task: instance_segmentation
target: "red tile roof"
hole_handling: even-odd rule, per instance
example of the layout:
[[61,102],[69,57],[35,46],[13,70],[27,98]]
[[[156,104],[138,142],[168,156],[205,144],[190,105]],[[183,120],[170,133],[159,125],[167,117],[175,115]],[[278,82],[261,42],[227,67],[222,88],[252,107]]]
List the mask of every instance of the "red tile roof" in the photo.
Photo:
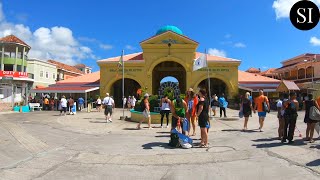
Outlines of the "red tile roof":
[[246,71],[246,72],[253,73],[260,73],[261,72],[260,69],[254,68],[252,67],[247,70]]
[[78,64],[73,67],[80,68],[85,68],[87,66],[84,64]]
[[[141,52],[132,54],[124,55],[124,61],[140,60],[144,60],[143,57],[143,53]],[[210,61],[241,61],[239,60],[228,58],[222,57],[210,55],[208,54],[207,56],[207,60]],[[108,59],[99,60],[98,62],[117,62],[119,61],[121,56],[117,56],[117,57],[108,58]],[[203,53],[197,52],[196,53],[196,58],[200,57]]]
[[81,87],[73,86],[65,87],[57,86],[53,86],[51,87],[43,88],[33,89],[30,91],[35,92],[39,92],[50,93],[54,92],[61,93],[80,93],[89,92],[93,90],[99,89],[99,87]]
[[58,81],[57,84],[61,84],[68,83],[66,84],[73,83],[85,84],[92,83],[99,83],[100,79],[100,71],[96,71],[98,72],[95,72],[76,77],[67,79],[66,80]]
[[281,81],[279,80],[263,76],[256,74],[254,74],[238,70],[238,79],[239,83],[255,83],[259,82],[262,83],[278,83]]
[[21,44],[29,47],[30,49],[30,46],[20,39],[13,35],[10,35],[0,38],[0,42],[13,43]]
[[276,74],[275,71],[277,68],[271,68],[267,70],[260,73],[260,75],[265,76],[272,75]]
[[62,69],[76,73],[80,74],[84,74],[83,72],[76,68],[77,67],[72,66],[56,61],[52,60],[48,60],[48,62],[49,62],[56,65],[58,69]]

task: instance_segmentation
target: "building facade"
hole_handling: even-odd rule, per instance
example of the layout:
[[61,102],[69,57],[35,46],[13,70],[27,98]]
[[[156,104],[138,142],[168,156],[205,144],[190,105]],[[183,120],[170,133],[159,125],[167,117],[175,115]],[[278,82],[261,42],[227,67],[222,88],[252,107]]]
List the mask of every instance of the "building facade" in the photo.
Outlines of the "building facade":
[[87,66],[84,64],[78,64],[73,67],[75,67],[81,71],[85,74],[89,74],[92,73],[92,68]]
[[80,70],[77,68],[73,66],[68,65],[54,60],[48,60],[49,63],[56,65],[57,69],[57,74],[56,81],[66,80],[67,79],[84,75],[84,73]]
[[13,107],[14,103],[18,103],[27,102],[26,96],[33,82],[33,78],[28,75],[27,70],[27,66],[28,64],[27,59],[27,55],[31,47],[17,37],[13,35],[9,35],[0,39],[0,46],[1,50],[0,53],[1,57],[0,68],[0,103],[4,103],[0,106],[8,106]]
[[[196,90],[199,88],[206,88],[208,91],[208,69],[209,71],[211,93],[219,94],[224,93],[231,99],[238,93],[238,67],[242,61],[233,59],[215,56],[207,55],[208,68],[204,68],[197,71],[193,71],[193,67],[194,59],[198,58],[204,54],[196,51],[199,43],[184,35],[181,30],[174,26],[166,26],[158,30],[155,35],[139,43],[143,52],[125,55],[123,58],[124,63],[125,91],[125,96],[136,95],[138,90],[140,89],[151,94],[157,95],[161,94],[162,87],[160,83],[163,78],[170,76],[175,77],[178,81],[178,88],[181,94],[185,94],[186,90],[191,87]],[[104,94],[109,91],[116,100],[121,102],[122,95],[121,86],[122,77],[121,70],[118,66],[120,57],[114,57],[112,58],[104,59],[97,62],[100,67],[100,94]]]
[[27,62],[28,62],[27,71],[29,75],[34,81],[32,85],[32,88],[48,87],[49,85],[54,84],[56,83],[57,75],[57,70],[56,65],[53,64],[46,61],[41,60],[37,59],[28,59]]

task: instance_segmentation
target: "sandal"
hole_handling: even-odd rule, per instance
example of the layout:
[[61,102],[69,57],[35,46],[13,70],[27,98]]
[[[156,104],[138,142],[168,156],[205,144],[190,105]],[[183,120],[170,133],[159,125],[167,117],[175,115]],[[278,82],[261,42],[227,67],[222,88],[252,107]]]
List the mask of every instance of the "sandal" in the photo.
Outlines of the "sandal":
[[312,139],[308,142],[313,143],[316,141]]
[[201,143],[200,148],[208,148],[210,146],[203,144],[202,145]]

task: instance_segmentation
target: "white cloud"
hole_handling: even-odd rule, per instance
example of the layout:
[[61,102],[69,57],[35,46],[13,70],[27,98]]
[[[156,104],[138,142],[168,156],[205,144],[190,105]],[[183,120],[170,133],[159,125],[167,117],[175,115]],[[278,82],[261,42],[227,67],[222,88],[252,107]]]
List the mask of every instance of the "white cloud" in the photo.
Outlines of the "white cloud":
[[224,37],[227,39],[231,38],[232,35],[230,34],[226,34]]
[[[289,16],[291,7],[297,2],[300,0],[275,0],[272,6],[275,11],[277,20],[278,19],[283,18],[288,18]],[[320,0],[311,0],[318,5],[320,5]]]
[[238,42],[240,43],[235,43],[234,46],[238,48],[246,48],[246,45],[244,43]]
[[135,47],[130,45],[126,45],[125,48],[128,50],[135,50],[136,48]]
[[0,2],[0,37],[6,36],[12,34],[16,36],[31,46],[31,49],[28,56],[31,58],[45,59],[53,59],[68,64],[74,64],[78,63],[82,60],[88,58],[94,58],[92,51],[89,47],[83,46],[75,39],[72,32],[69,28],[56,26],[49,28],[45,27],[41,27],[32,32],[29,27],[22,24],[16,24],[6,21],[5,16],[2,9],[2,5]]
[[216,56],[225,57],[227,56],[226,52],[223,50],[219,50],[215,48],[209,48],[208,50],[208,54]]
[[316,37],[311,37],[309,42],[314,46],[320,46],[320,39],[319,39]]
[[109,50],[113,48],[111,45],[105,44],[100,44],[99,46],[100,48],[105,50]]

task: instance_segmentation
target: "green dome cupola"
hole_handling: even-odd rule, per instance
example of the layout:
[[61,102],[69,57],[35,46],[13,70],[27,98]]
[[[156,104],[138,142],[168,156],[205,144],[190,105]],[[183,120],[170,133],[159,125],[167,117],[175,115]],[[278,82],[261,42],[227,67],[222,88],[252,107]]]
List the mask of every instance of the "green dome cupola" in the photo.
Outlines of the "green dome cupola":
[[159,29],[156,34],[157,35],[161,34],[168,31],[172,31],[180,35],[183,35],[182,31],[177,27],[176,26],[168,25],[166,26],[164,26]]

